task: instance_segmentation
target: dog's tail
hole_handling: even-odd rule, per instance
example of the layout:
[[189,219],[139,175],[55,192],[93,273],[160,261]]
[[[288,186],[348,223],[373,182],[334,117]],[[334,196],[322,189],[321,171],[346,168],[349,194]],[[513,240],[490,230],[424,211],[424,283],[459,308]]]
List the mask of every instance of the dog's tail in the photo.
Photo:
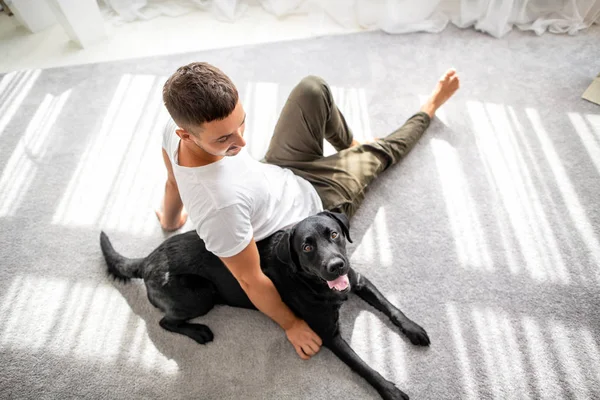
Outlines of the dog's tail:
[[144,258],[134,259],[126,258],[115,251],[107,235],[102,231],[100,235],[100,243],[103,254],[107,264],[108,273],[116,279],[126,282],[133,278],[142,278],[141,270],[143,265]]

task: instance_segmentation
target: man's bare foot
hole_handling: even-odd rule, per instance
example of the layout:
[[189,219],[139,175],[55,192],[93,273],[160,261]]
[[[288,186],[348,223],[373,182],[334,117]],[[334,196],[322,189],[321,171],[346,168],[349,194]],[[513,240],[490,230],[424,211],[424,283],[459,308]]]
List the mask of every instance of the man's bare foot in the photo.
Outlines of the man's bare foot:
[[433,92],[425,104],[421,107],[421,111],[425,112],[432,118],[437,110],[460,88],[460,81],[455,69],[451,68],[440,79]]
[[187,212],[183,211],[180,216],[179,220],[175,222],[169,222],[165,221],[165,218],[163,212],[159,210],[155,210],[156,215],[158,219],[163,230],[170,232],[174,231],[180,228],[184,225],[187,220],[188,216]]

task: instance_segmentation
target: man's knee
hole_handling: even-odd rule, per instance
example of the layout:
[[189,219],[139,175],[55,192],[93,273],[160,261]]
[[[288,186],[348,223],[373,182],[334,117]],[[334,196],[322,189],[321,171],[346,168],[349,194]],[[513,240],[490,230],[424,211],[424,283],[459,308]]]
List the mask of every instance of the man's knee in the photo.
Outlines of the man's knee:
[[309,92],[322,93],[323,89],[327,87],[327,84],[324,79],[318,76],[312,75],[308,75],[301,80],[298,86],[304,90]]
[[321,77],[310,75],[303,78],[293,91],[293,96],[298,103],[305,103],[310,105],[323,104],[331,105],[331,92],[326,82]]

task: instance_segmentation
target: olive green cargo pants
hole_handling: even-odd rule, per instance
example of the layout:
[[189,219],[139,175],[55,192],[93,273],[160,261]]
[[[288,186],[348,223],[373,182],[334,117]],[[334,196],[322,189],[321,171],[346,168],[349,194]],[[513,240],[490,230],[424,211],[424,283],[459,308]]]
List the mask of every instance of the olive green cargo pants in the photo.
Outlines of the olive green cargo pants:
[[[364,199],[368,185],[381,173],[398,162],[412,149],[429,125],[431,119],[425,112],[419,112],[410,118],[404,125],[387,136],[372,143],[350,147],[353,137],[352,132],[341,113],[335,104],[329,86],[321,78],[310,76],[303,79],[292,91],[282,111],[267,152],[263,161],[289,169],[312,184],[322,200],[324,209],[344,213],[350,218],[354,215]],[[323,157],[323,139],[327,140],[338,152],[328,157]]]

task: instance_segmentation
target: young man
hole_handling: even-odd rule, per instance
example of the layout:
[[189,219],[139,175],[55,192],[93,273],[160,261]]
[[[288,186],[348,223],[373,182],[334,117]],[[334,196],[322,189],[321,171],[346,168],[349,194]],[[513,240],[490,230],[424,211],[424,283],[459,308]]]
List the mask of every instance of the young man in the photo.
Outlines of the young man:
[[[388,136],[371,143],[361,145],[355,141],[325,82],[318,77],[306,77],[294,88],[283,109],[264,161],[253,160],[243,148],[246,144],[244,134],[246,116],[235,86],[223,72],[208,63],[193,63],[179,68],[166,82],[163,89],[163,100],[172,119],[167,122],[163,137],[163,156],[168,172],[162,211],[156,211],[163,230],[176,230],[186,222],[185,207],[207,249],[219,257],[230,270],[255,306],[281,326],[301,358],[308,359],[319,351],[322,343],[319,337],[285,305],[270,279],[262,273],[256,242],[309,216],[326,209],[345,213],[350,218],[362,202],[367,185],[380,173],[403,158],[423,134],[435,112],[460,86],[455,70],[450,70],[441,78],[429,100],[400,128]],[[323,157],[323,138],[331,143],[338,152],[330,157]]]

